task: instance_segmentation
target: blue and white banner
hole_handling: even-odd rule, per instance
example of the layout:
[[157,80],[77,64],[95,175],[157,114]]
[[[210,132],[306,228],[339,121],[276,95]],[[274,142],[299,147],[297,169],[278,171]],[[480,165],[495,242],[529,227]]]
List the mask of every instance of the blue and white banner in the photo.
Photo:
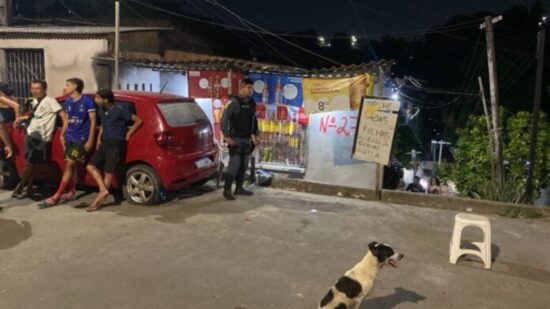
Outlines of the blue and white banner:
[[292,77],[283,75],[259,73],[251,73],[247,76],[254,82],[254,91],[253,98],[257,103],[270,104],[282,104],[297,107],[301,107],[303,102],[302,79],[299,77]]

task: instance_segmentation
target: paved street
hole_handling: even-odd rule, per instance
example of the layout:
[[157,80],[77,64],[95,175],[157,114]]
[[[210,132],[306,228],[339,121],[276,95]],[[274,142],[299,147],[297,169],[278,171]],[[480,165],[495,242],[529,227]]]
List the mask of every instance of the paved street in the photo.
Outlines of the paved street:
[[[546,221],[516,220],[492,216],[494,265],[491,271],[483,270],[479,262],[465,260],[454,266],[448,263],[448,249],[455,212],[337,198],[269,189],[255,188],[256,196],[249,198],[241,197],[235,202],[226,202],[213,187],[185,192],[162,206],[142,207],[123,204],[92,213],[66,205],[40,211],[28,201],[11,201],[9,192],[0,192],[0,203],[5,208],[0,214],[0,308],[244,308],[316,308],[318,302],[338,277],[363,257],[369,242],[375,240],[388,243],[406,255],[398,269],[385,268],[379,273],[374,289],[361,308],[546,308],[550,302],[550,223]],[[472,239],[480,235],[469,230],[466,236]],[[81,199],[90,201],[93,196],[87,195]]]

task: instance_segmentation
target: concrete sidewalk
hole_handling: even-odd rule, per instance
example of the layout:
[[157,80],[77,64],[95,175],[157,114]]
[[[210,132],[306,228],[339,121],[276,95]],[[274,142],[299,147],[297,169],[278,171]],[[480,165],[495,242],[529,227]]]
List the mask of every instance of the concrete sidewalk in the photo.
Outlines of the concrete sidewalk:
[[[406,255],[398,269],[384,268],[377,278],[374,289],[361,308],[547,308],[550,301],[550,223],[546,221],[510,219],[492,216],[494,263],[492,271],[484,270],[479,262],[464,261],[452,266],[448,261],[448,248],[455,212],[260,188],[256,188],[256,196],[249,198],[241,197],[235,202],[226,202],[219,191],[185,192],[178,199],[157,207],[115,206],[93,213],[65,206],[40,211],[25,201],[12,203],[7,192],[0,195],[0,203],[7,206],[0,215],[0,303],[2,308],[299,308],[314,308],[331,285],[366,253],[368,243],[374,240],[388,243]],[[469,240],[480,236],[474,231],[466,231]]]

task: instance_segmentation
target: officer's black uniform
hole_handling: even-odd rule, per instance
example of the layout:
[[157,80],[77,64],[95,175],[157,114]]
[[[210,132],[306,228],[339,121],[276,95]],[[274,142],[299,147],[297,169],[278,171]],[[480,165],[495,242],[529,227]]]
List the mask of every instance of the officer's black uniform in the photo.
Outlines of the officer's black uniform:
[[240,96],[232,97],[222,115],[221,124],[221,129],[224,136],[232,138],[236,143],[236,145],[228,146],[230,158],[225,177],[224,198],[231,200],[235,199],[231,192],[232,181],[235,180],[236,184],[235,194],[252,195],[252,191],[246,191],[243,187],[245,172],[248,166],[249,157],[252,152],[254,147],[251,136],[259,134],[258,123],[256,116],[256,102],[251,98],[247,98]]

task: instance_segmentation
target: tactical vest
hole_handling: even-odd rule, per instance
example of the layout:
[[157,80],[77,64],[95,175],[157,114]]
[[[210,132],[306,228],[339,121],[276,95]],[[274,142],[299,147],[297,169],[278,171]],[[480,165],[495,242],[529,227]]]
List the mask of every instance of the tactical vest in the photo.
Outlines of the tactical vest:
[[235,103],[239,104],[239,108],[238,112],[233,114],[230,119],[231,132],[233,137],[246,138],[250,138],[254,130],[254,123],[256,108],[255,102],[251,98],[248,103],[243,102],[241,98],[235,98],[233,104]]

